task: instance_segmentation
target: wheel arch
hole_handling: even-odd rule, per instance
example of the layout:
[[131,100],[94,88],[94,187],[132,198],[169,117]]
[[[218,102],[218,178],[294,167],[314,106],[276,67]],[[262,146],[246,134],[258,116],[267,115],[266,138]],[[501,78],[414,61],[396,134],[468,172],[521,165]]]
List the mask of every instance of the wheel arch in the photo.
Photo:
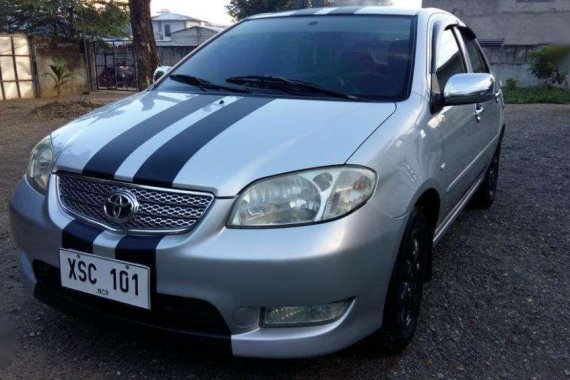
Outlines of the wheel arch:
[[[433,187],[429,187],[423,190],[418,196],[413,207],[422,211],[427,218],[430,229],[431,237],[432,239],[438,224],[441,207],[441,199],[438,191]],[[426,273],[425,280],[427,281],[431,280],[433,272],[433,244],[430,243],[427,254]]]

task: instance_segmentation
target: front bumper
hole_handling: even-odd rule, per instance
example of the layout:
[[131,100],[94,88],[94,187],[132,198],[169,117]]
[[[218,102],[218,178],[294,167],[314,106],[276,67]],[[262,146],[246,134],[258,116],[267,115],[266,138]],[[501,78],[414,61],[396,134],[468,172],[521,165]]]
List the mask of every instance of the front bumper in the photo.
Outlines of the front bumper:
[[[159,296],[199,300],[214,306],[225,322],[232,353],[237,356],[284,358],[315,356],[337,351],[369,335],[380,327],[386,290],[407,217],[389,218],[369,204],[343,219],[310,226],[270,229],[229,229],[224,226],[234,200],[217,198],[208,214],[190,234],[164,236],[156,248],[156,285],[153,293]],[[10,201],[12,231],[22,252],[21,265],[26,281],[39,299],[49,304],[62,303],[49,301],[62,295],[61,291],[41,289],[34,267],[35,262],[39,262],[55,268],[59,266],[59,250],[62,246],[62,231],[74,220],[61,209],[55,196],[55,181],[50,181],[49,197],[40,196],[23,178]],[[260,326],[261,308],[269,307],[323,304],[351,298],[352,304],[343,316],[334,322],[317,326],[269,328]],[[124,235],[104,230],[92,240],[92,254],[113,258],[117,245]],[[90,308],[72,295],[64,294],[63,303]],[[170,330],[203,337],[213,335],[203,332]],[[121,317],[124,321],[141,324],[141,319],[136,317]]]
[[[220,315],[207,302],[176,297],[160,297],[155,308],[160,310],[150,312],[63,288],[59,284],[59,271],[55,268],[50,268],[56,276],[43,278],[35,283],[33,293],[36,298],[45,304],[74,316],[87,320],[104,328],[122,333],[130,333],[135,336],[161,340],[193,347],[204,348],[224,353],[231,353],[231,344],[230,335],[225,323],[219,323]],[[50,267],[36,261],[36,270],[44,271]],[[28,267],[29,263],[25,261],[25,255],[21,255],[21,262],[22,268]],[[204,322],[204,316],[209,317],[210,321]]]

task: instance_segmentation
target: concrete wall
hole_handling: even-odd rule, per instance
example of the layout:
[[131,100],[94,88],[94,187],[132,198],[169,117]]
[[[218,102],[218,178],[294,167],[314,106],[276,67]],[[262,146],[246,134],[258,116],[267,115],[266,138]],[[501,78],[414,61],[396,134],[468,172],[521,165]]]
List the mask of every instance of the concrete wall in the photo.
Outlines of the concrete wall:
[[537,46],[520,45],[522,46],[510,45],[509,46],[483,47],[483,49],[492,66],[494,72],[497,76],[504,84],[506,80],[512,78],[518,80],[518,85],[522,87],[533,86],[538,86],[544,84],[544,81],[537,78],[529,72],[530,65],[529,62],[529,53],[534,50]]
[[56,56],[60,56],[64,58],[66,63],[66,67],[74,74],[62,88],[62,94],[80,94],[89,91],[89,87],[87,66],[84,52],[79,43],[75,42],[68,42],[54,41],[50,39],[36,37],[32,39],[36,50],[36,62],[38,75],[40,96],[45,97],[56,96],[57,92],[54,88],[54,80],[47,74],[51,72],[49,65],[52,63],[52,57]]
[[443,9],[456,15],[472,28],[477,35],[479,39],[503,39],[504,45],[526,45],[559,44],[570,43],[570,0],[423,0],[423,7],[433,7]]

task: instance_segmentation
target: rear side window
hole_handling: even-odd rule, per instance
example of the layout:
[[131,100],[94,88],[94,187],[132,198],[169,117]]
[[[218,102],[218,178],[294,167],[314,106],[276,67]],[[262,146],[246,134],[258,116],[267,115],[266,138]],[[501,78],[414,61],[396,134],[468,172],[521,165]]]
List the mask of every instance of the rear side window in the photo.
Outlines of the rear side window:
[[436,54],[436,74],[442,93],[449,78],[454,75],[460,73],[466,73],[466,69],[460,50],[459,46],[452,30],[448,29],[442,32],[437,45]]
[[473,69],[473,73],[488,73],[489,71],[487,66],[484,60],[481,52],[476,42],[475,38],[464,31],[461,31],[462,38],[463,38],[467,53],[471,62]]

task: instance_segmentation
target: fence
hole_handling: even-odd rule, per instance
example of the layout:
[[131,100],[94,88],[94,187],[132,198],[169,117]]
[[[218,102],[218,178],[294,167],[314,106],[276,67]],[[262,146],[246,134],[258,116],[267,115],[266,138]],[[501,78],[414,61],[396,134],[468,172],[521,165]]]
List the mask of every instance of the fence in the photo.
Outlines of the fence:
[[[73,40],[56,40],[45,37],[29,37],[18,34],[8,35],[0,34],[0,100],[55,96],[56,92],[50,69],[54,57],[64,58],[66,68],[73,74],[62,88],[62,95],[80,94],[95,90],[103,90],[107,89],[137,91],[137,66],[132,41],[128,40],[81,41]],[[195,46],[158,46],[161,65],[173,65],[193,50]]]
[[106,40],[104,41],[98,41],[93,43],[93,49],[95,57],[95,67],[96,85],[97,89],[110,89],[136,91],[138,87],[137,80],[137,68],[132,41],[128,40]]
[[[96,88],[100,90],[108,89],[121,90],[136,91],[138,86],[136,81],[138,68],[136,62],[132,41],[128,40],[107,40],[101,41],[93,42],[91,46],[94,53],[94,63]],[[172,66],[196,48],[192,46],[157,46],[160,59],[160,65]]]
[[37,92],[34,77],[32,61],[32,49],[29,41],[27,37],[23,35],[0,35],[0,100],[24,98],[31,98],[35,97]]
[[[136,78],[137,67],[132,42],[128,40],[103,41],[83,43],[76,41],[64,41],[38,37],[29,38],[24,35],[0,35],[0,100],[52,96],[56,94],[53,80],[48,75],[51,71],[49,66],[54,56],[64,57],[66,66],[74,74],[62,89],[62,94],[79,94],[98,89],[112,89],[136,91],[137,87]],[[534,77],[529,71],[529,54],[537,45],[499,45],[483,47],[496,73],[503,83],[510,78],[517,79],[521,87],[541,85],[545,82]],[[160,65],[172,66],[193,50],[194,46],[159,46]]]
[[175,64],[196,48],[193,46],[159,46],[157,47],[160,59],[160,64],[164,66],[172,66]]

